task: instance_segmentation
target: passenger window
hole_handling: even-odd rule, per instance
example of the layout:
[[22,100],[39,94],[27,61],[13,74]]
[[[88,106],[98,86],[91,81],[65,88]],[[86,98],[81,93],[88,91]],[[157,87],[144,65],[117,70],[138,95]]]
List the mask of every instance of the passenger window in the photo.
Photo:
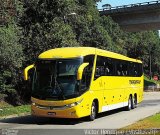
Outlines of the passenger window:
[[84,63],[87,62],[90,64],[84,69],[81,82],[81,90],[84,91],[89,88],[92,76],[93,65],[94,61],[94,55],[87,55],[89,56],[84,56]]
[[96,79],[101,76],[133,76],[131,77],[141,76],[143,72],[142,64],[133,62],[131,62],[123,60],[111,58],[99,56],[97,56],[96,68],[94,79]]
[[105,74],[105,58],[101,56],[97,56],[96,69],[94,79],[97,79],[98,77],[106,75]]
[[114,72],[115,68],[115,64],[114,59],[108,58],[106,58],[105,63],[105,75],[107,76],[111,76],[115,75]]

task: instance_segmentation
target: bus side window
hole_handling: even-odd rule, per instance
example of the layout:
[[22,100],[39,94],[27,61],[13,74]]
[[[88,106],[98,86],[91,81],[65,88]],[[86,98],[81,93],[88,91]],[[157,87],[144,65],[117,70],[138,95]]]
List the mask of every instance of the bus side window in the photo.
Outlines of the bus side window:
[[137,64],[138,70],[138,75],[139,77],[142,76],[143,72],[143,69],[142,64],[138,63],[140,64]]
[[96,67],[96,71],[94,72],[96,72],[95,77],[96,78],[100,77],[101,72],[100,69],[101,71],[100,67]]
[[132,62],[128,63],[128,68],[129,76],[138,77],[142,76],[143,71],[142,64],[140,63],[135,63]]
[[115,70],[114,66],[115,68],[114,59],[108,58],[106,58],[105,63],[105,75],[108,76],[113,76],[114,75],[114,71]]
[[122,63],[119,61],[117,61],[117,76],[122,76],[123,72],[122,74]]
[[122,68],[123,72],[123,76],[128,76],[128,71],[127,70],[128,66],[126,62],[124,60],[122,64],[124,66]]
[[105,69],[105,75],[109,75],[111,71],[110,72],[109,66],[106,66]]
[[119,76],[128,76],[128,65],[126,61],[118,60],[116,60],[116,75]]
[[82,76],[81,85],[81,90],[84,91],[89,88],[92,76],[92,72],[94,59],[94,55],[87,55],[89,56],[84,56],[84,63],[87,62],[90,64],[84,69]]
[[101,56],[97,56],[96,69],[94,79],[95,80],[101,76],[104,76],[105,74],[105,66],[104,68],[105,62],[105,58]]
[[128,65],[128,76],[134,76],[133,66],[133,62],[129,62]]
[[135,63],[135,69],[134,67],[135,72],[134,70],[135,74],[135,76],[136,76],[140,77],[142,74],[142,64],[138,63]]

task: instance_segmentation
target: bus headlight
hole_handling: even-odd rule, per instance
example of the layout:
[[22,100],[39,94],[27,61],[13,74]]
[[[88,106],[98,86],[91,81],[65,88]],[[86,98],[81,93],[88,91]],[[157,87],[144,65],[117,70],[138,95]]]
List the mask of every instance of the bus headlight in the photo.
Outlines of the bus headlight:
[[40,105],[36,103],[32,102],[32,105],[40,109],[51,110],[61,110],[73,107],[81,103],[83,99],[82,99],[78,101],[73,103],[61,106],[50,106]]
[[69,107],[73,107],[81,103],[83,99],[79,100],[79,101],[66,105],[66,107],[71,108]]
[[32,101],[32,105],[35,106],[37,104],[33,102]]

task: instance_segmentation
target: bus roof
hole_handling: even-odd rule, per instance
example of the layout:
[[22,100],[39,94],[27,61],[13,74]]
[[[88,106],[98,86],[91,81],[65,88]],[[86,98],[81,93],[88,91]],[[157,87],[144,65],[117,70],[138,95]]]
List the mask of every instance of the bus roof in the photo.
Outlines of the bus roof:
[[142,63],[141,61],[136,59],[130,58],[126,56],[116,53],[104,50],[91,47],[66,47],[64,48],[57,48],[46,51],[40,54],[38,58],[43,59],[50,59],[67,58],[71,58],[80,57],[88,55],[96,54],[98,55],[112,58],[125,60],[130,61],[141,63]]

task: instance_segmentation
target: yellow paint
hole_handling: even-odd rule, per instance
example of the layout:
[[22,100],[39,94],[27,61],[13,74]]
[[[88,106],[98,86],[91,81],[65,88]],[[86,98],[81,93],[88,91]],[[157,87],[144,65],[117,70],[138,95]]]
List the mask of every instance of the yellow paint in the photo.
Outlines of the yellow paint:
[[[119,54],[90,47],[73,47],[71,48],[59,48],[50,50],[43,53],[39,55],[38,59],[54,59],[67,58],[71,58],[80,57],[92,54],[96,56],[94,60],[91,82],[90,88],[84,94],[79,97],[71,99],[66,100],[54,101],[49,101],[36,99],[32,97],[31,99],[33,103],[32,108],[32,114],[37,116],[50,117],[72,118],[78,118],[90,115],[91,110],[91,106],[94,99],[98,100],[98,113],[102,112],[102,107],[105,106],[111,105],[115,105],[119,103],[128,102],[129,96],[130,95],[134,96],[134,94],[137,94],[138,103],[142,102],[143,96],[143,75],[140,77],[125,77],[115,76],[117,77],[111,76],[102,76],[95,80],[94,81],[94,76],[96,64],[97,55],[107,57],[113,58],[130,61],[139,63],[143,63],[139,60],[130,58]],[[83,101],[79,104],[73,107],[65,109],[54,110],[50,109],[41,109],[37,107],[34,103],[44,106],[57,106],[61,107],[70,104],[80,101],[81,100]],[[142,82],[139,84],[129,84],[129,80],[139,80]],[[28,68],[24,71],[26,71],[25,75],[25,79],[27,79],[26,73],[27,73],[30,68]],[[57,114],[55,115],[48,115],[48,111],[49,113],[53,112]],[[83,68],[88,65],[86,64],[82,66]],[[78,80],[82,77],[79,77]]]
[[83,71],[85,67],[89,65],[89,63],[84,63],[81,65],[80,66],[78,69],[77,80],[81,80],[82,78]]
[[24,71],[24,80],[28,80],[28,71],[34,67],[34,64],[27,66]]
[[94,54],[106,56],[113,58],[121,59],[135,62],[139,63],[143,63],[139,60],[130,58],[120,54],[115,53],[108,51],[103,50],[94,48],[92,47],[67,47],[65,48],[57,48],[46,51],[40,54],[38,58],[42,59],[46,59],[46,58],[48,59],[59,58],[57,59],[62,58],[72,58],[77,57],[84,56],[92,54]]

